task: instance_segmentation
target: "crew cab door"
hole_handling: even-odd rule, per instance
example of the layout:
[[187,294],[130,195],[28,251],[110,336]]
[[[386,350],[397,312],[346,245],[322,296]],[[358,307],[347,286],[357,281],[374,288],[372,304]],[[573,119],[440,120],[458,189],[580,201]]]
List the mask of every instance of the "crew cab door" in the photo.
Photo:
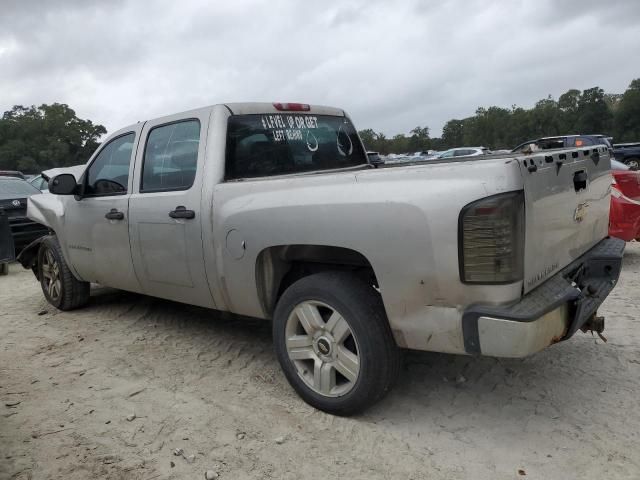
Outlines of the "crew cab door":
[[210,110],[202,109],[185,115],[181,114],[146,123],[142,132],[140,147],[137,153],[134,179],[135,187],[130,199],[130,221],[129,229],[134,268],[145,294],[206,307],[214,307],[206,276],[204,264],[201,219],[206,212],[201,212],[200,208],[206,141]]
[[142,124],[131,129],[119,132],[102,146],[93,157],[80,180],[82,195],[64,197],[65,220],[63,224],[63,234],[58,236],[68,255],[72,267],[83,280],[131,291],[139,291],[140,287],[136,278],[132,264],[129,242],[129,195],[132,185],[133,159],[138,138],[142,128]]

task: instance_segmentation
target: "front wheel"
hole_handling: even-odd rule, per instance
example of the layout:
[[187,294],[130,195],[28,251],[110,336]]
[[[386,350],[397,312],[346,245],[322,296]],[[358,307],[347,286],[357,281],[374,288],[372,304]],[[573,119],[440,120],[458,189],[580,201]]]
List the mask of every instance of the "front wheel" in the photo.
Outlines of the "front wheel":
[[273,325],[274,341],[279,362],[290,384],[305,401],[316,408],[336,415],[351,415],[362,411],[382,398],[394,384],[400,370],[400,353],[394,341],[380,296],[373,287],[352,274],[340,272],[324,272],[305,277],[292,284],[283,294],[276,307]]
[[51,305],[61,310],[72,310],[85,305],[89,301],[90,291],[90,284],[76,279],[65,262],[57,237],[49,236],[42,241],[38,255],[38,276],[44,296]]
[[624,162],[630,169],[635,171],[640,170],[640,158],[629,158]]

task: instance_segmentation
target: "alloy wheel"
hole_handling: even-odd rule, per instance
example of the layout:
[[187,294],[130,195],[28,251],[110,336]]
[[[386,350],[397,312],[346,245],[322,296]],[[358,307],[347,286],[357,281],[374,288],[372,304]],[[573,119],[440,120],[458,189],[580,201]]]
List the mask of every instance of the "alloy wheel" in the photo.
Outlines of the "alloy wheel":
[[62,283],[60,277],[60,267],[53,254],[50,249],[46,249],[42,261],[42,274],[44,278],[44,282],[45,288],[51,300],[56,301],[60,298],[62,286]]
[[294,365],[298,375],[310,389],[323,396],[336,397],[347,394],[356,384],[360,370],[360,357],[356,338],[346,319],[334,308],[324,303],[316,301],[304,301],[294,308],[288,318],[286,326],[286,347],[289,358]]

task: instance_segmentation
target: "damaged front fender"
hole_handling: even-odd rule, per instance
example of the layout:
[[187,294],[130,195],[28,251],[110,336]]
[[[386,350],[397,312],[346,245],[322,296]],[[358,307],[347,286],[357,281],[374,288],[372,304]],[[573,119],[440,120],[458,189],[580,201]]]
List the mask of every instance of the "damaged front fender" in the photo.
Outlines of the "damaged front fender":
[[37,278],[38,276],[37,262],[40,245],[46,238],[51,237],[51,235],[47,235],[38,238],[25,247],[19,254],[16,259],[25,269],[32,269]]
[[25,247],[20,253],[16,259],[25,269],[32,269],[37,278],[37,265],[38,253],[43,240],[56,233],[61,233],[64,222],[64,205],[61,197],[48,193],[44,193],[40,195],[34,195],[28,199],[27,214],[28,218],[45,226],[50,230],[51,234],[38,238]]

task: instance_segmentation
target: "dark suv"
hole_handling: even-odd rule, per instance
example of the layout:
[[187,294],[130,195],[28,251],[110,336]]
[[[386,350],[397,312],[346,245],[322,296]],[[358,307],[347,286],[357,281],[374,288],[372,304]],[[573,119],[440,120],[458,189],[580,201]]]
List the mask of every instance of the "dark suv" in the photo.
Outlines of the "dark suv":
[[630,169],[635,170],[640,170],[640,143],[623,143],[619,144],[614,144],[613,149],[614,155],[617,160],[626,164]]
[[[26,216],[27,208],[27,201],[30,196],[42,194],[39,190],[24,180],[14,177],[10,177],[0,176],[0,209],[5,217],[2,223],[8,222],[12,236],[16,256],[27,245],[36,239],[48,233],[48,229],[44,226],[31,220]],[[6,239],[0,239],[2,245],[7,244]]]
[[609,150],[614,150],[610,141],[610,137],[599,135],[569,135],[563,136],[545,137],[535,140],[530,140],[519,145],[512,150],[512,152],[522,152],[528,148],[531,144],[535,145],[539,150],[563,148],[580,147],[595,145],[605,145]]

